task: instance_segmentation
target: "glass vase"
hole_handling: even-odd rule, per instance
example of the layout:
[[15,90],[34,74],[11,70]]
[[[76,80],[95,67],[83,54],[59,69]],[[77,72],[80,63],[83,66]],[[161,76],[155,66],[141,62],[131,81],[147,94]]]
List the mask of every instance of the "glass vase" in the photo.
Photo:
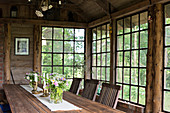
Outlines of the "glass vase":
[[50,103],[54,103],[54,99],[55,93],[54,92],[50,92]]
[[54,102],[55,104],[59,104],[62,103],[63,97],[63,93],[56,93],[54,97]]

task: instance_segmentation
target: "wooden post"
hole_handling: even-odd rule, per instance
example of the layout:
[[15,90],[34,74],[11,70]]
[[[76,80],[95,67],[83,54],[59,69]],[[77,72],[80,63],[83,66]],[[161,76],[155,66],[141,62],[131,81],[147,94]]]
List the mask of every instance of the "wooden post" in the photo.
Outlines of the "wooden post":
[[11,45],[11,25],[9,24],[4,24],[4,28],[5,40],[5,58],[4,69],[5,79],[5,83],[8,84],[10,83],[10,75],[11,77],[10,70],[10,57],[11,51],[10,53]]
[[161,107],[162,105],[162,81],[163,61],[162,63],[163,57],[163,8],[162,4],[156,4],[149,8],[149,14],[150,14],[152,18],[153,19],[149,21],[149,34],[148,45],[147,70],[147,78],[146,101],[146,107],[145,112],[148,113],[157,113],[162,111]]
[[35,25],[34,28],[34,64],[33,62],[34,66],[33,64],[33,70],[36,71],[41,72],[41,26],[39,25]]
[[115,59],[115,55],[116,51],[115,47],[116,41],[116,19],[111,19],[111,24],[110,24],[112,28],[110,28],[110,41],[111,39],[110,47],[110,82],[111,84],[115,84],[115,75],[116,77],[115,72],[116,66]]
[[86,68],[85,79],[92,79],[91,74],[91,67],[92,63],[91,65],[92,57],[91,55],[93,54],[91,54],[92,52],[92,41],[91,43],[92,38],[91,40],[92,36],[91,29],[87,28],[86,29]]

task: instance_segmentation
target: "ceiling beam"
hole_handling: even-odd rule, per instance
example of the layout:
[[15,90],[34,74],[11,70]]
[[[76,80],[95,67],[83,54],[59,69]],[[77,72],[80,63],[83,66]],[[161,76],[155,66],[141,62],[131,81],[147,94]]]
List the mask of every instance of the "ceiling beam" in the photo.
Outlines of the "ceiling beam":
[[109,5],[105,2],[104,2],[101,0],[91,0],[94,2],[103,9],[104,12],[108,15],[110,15],[109,10]]
[[74,4],[62,4],[62,8],[65,9],[69,10],[75,13],[81,17],[85,22],[88,22],[90,20],[88,15],[86,15],[86,13],[80,8],[78,6]]

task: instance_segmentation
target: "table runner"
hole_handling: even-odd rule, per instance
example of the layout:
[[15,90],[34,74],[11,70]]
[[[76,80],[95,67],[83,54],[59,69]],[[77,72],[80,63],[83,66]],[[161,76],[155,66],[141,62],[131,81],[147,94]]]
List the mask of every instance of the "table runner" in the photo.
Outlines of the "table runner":
[[[80,108],[68,102],[63,99],[63,102],[59,104],[57,104],[49,103],[50,97],[41,97],[39,96],[43,94],[42,93],[40,94],[32,94],[32,92],[31,92],[33,88],[32,88],[28,85],[20,85],[20,86],[36,97],[36,98],[46,106],[52,111],[59,111],[63,110],[61,111],[76,110],[80,110],[83,108]],[[37,90],[38,91],[42,91],[42,89],[38,87]]]

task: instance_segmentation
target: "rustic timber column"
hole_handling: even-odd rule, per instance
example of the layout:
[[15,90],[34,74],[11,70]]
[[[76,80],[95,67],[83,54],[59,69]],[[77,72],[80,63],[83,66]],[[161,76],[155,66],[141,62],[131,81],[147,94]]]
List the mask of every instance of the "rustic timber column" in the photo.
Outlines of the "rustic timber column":
[[145,112],[148,113],[157,113],[162,111],[162,80],[163,62],[163,8],[162,4],[156,4],[149,8],[150,13],[152,17],[152,20],[150,21],[149,28],[148,50],[147,67],[147,89],[146,104],[146,108]]
[[41,26],[39,25],[34,25],[34,61],[33,70],[36,71],[41,72]]
[[111,19],[110,28],[109,27],[110,33],[109,31],[110,35],[109,34],[110,38],[110,42],[111,40],[110,45],[110,82],[111,84],[115,84],[115,75],[116,77],[115,72],[116,67],[115,60],[115,55],[116,51],[115,47],[116,41],[116,19]]
[[10,75],[11,77],[10,72],[10,57],[11,51],[10,53],[11,43],[11,24],[4,24],[4,28],[5,40],[5,58],[4,69],[4,73],[5,77],[4,77],[5,79],[5,83],[8,84],[10,83]]
[[91,52],[92,54],[92,41],[91,43],[92,39],[91,40],[92,36],[92,33],[90,28],[86,28],[86,65],[85,70],[86,68],[85,77],[83,78],[88,79],[92,79],[91,74],[91,68],[92,62],[91,64],[92,59],[91,54],[92,56]]

